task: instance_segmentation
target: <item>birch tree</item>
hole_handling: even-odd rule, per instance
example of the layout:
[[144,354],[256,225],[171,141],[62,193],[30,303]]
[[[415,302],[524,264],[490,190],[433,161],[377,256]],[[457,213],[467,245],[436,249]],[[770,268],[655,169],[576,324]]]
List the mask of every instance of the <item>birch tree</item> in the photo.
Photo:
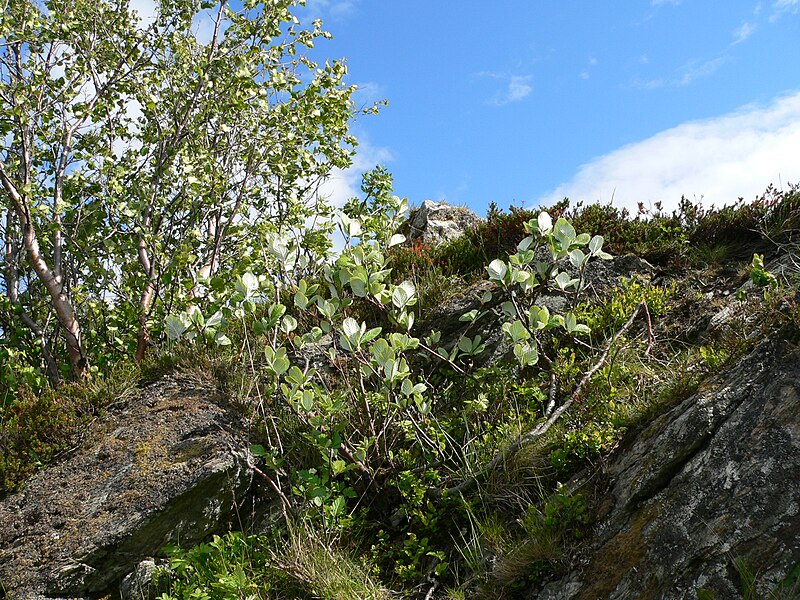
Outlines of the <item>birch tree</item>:
[[105,314],[115,313],[119,350],[144,358],[155,326],[172,307],[190,302],[202,284],[223,271],[236,271],[244,256],[255,254],[269,232],[301,232],[310,218],[330,211],[318,187],[334,169],[349,166],[355,142],[347,129],[354,112],[344,63],[315,64],[306,54],[319,40],[329,37],[318,21],[305,28],[293,14],[301,1],[246,2],[234,10],[226,1],[163,0],[153,21],[144,24],[123,0],[0,0],[0,200],[2,208],[4,320],[21,326],[39,343],[41,368],[57,381],[63,350],[73,377],[86,377],[95,351],[87,341],[104,335]]

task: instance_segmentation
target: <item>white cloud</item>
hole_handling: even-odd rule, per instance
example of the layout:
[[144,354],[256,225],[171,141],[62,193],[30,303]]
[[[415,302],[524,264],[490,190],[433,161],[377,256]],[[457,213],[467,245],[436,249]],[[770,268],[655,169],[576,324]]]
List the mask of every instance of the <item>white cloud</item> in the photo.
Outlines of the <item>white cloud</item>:
[[501,104],[505,104],[522,100],[530,94],[532,90],[532,86],[530,84],[531,76],[512,76],[509,81],[508,88],[505,93],[499,97],[498,102]]
[[496,79],[505,82],[505,88],[497,93],[489,100],[489,104],[497,106],[501,106],[520,101],[527,97],[532,92],[533,88],[531,84],[532,75],[510,75],[498,72],[480,72],[475,74],[475,77]]
[[[352,165],[346,169],[334,169],[330,177],[321,184],[319,191],[321,195],[327,198],[331,205],[340,208],[352,197],[364,197],[360,187],[363,174],[377,165],[384,165],[393,159],[390,149],[383,147],[374,146],[368,142],[366,138],[362,137],[358,146],[356,154]],[[332,237],[334,255],[338,254],[344,246],[344,239],[339,231],[335,231]],[[311,218],[306,226],[312,226],[316,218]]]
[[698,63],[689,63],[682,68],[680,76],[677,81],[677,85],[683,86],[710,75],[717,71],[727,60],[725,57],[719,57]]
[[625,146],[580,167],[574,178],[537,199],[538,204],[549,204],[566,197],[576,200],[608,202],[613,199],[614,204],[635,211],[639,202],[650,203],[661,200],[667,210],[674,210],[683,194],[690,199],[703,197],[705,205],[733,204],[740,196],[750,200],[765,190],[767,185],[800,181],[800,164],[795,160],[800,146],[800,91],[791,95],[780,97],[767,106],[749,105],[729,114],[702,121],[689,122],[659,133],[645,140]]
[[333,17],[343,17],[351,13],[355,10],[358,0],[310,0],[307,4],[308,9],[314,17],[322,14]]
[[797,14],[800,10],[800,0],[777,0],[772,4],[773,12],[769,19],[773,23],[777,21],[784,13],[793,14]]
[[721,56],[704,61],[693,60],[681,66],[669,77],[634,81],[632,85],[636,88],[651,90],[666,87],[681,87],[689,85],[698,80],[712,75],[728,61],[728,56]]
[[590,79],[590,70],[598,64],[598,59],[593,56],[589,56],[587,60],[587,68],[579,73],[579,77],[584,80]]
[[731,43],[738,44],[744,41],[749,38],[756,29],[756,25],[748,22],[743,22],[740,27],[736,28],[733,32],[734,41]]

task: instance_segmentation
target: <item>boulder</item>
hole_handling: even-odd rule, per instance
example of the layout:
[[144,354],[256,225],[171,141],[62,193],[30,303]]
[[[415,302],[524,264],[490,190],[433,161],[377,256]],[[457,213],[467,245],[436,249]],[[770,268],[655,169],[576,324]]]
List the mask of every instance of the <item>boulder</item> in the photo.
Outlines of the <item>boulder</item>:
[[420,208],[416,209],[412,214],[409,220],[410,233],[408,237],[411,242],[418,240],[427,245],[433,246],[453,240],[461,236],[468,228],[473,227],[483,221],[477,215],[465,207],[457,206],[425,200]]
[[791,598],[793,592],[783,587],[800,566],[800,442],[800,350],[797,346],[800,332],[789,326],[763,341],[715,380],[640,431],[610,460],[606,470],[610,484],[600,504],[606,508],[578,562],[583,565],[528,597],[541,599],[697,598],[699,590],[708,590],[716,600],[750,597],[742,592],[742,574],[745,570],[755,575],[756,597]]
[[145,389],[136,402],[98,424],[83,445],[65,460],[42,471],[29,480],[24,490],[0,502],[0,578],[9,598],[25,600],[42,597],[95,597],[116,590],[121,580],[145,558],[157,554],[164,545],[175,542],[188,547],[232,525],[240,528],[237,511],[251,487],[244,421],[238,412],[226,406],[207,379],[167,377]]
[[168,561],[149,558],[139,563],[131,573],[124,578],[120,585],[119,592],[122,600],[154,600],[164,593],[168,591],[168,586],[160,581],[166,576],[162,575],[155,581],[154,577],[159,571],[159,569],[167,569],[169,565]]

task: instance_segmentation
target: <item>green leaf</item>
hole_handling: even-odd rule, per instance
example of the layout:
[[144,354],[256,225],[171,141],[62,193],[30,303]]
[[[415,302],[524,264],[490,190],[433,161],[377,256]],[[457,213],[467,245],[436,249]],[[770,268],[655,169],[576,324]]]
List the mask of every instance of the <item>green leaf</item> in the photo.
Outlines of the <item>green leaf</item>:
[[512,283],[523,284],[527,283],[529,279],[534,276],[532,274],[524,270],[513,268],[512,270],[511,281]]
[[286,311],[286,306],[282,304],[278,303],[270,306],[268,313],[269,317],[270,326],[274,326],[279,321],[280,317],[284,315]]
[[530,327],[534,330],[542,330],[546,328],[550,320],[550,316],[548,308],[545,306],[540,307],[534,304],[529,310],[528,317]]
[[560,272],[556,277],[554,281],[560,290],[565,291],[569,288],[577,286],[580,280],[571,278],[568,273],[564,272]]
[[553,227],[552,223],[552,219],[547,212],[543,211],[538,216],[537,221],[539,232],[543,235],[547,235],[551,231]]
[[236,291],[242,295],[244,299],[250,298],[259,288],[259,283],[257,277],[251,273],[247,272],[237,279],[235,286]]
[[514,354],[518,361],[521,367],[524,367],[536,364],[538,361],[538,352],[535,346],[531,346],[519,343],[514,345]]
[[575,239],[573,243],[573,245],[585,246],[590,240],[590,235],[586,233],[583,233],[578,235]]
[[416,292],[414,285],[409,281],[403,281],[400,285],[396,286],[392,294],[392,302],[398,309],[402,310],[406,308],[406,306],[411,305],[415,303],[414,296]]
[[503,282],[508,271],[508,268],[505,262],[499,259],[495,259],[486,267],[490,280],[501,282]]
[[391,236],[387,247],[392,247],[401,244],[406,241],[406,237],[402,234],[395,234]]
[[208,327],[216,327],[221,324],[223,320],[223,316],[221,311],[217,311],[206,321],[205,326]]
[[360,324],[354,319],[350,317],[346,317],[342,323],[342,330],[344,334],[347,338],[351,340],[355,340],[358,336],[360,332]]
[[266,457],[270,455],[262,445],[250,445],[250,453],[257,457]]
[[382,329],[381,327],[375,327],[377,328],[372,328],[366,331],[363,335],[361,339],[361,344],[366,344],[374,339],[381,333]]
[[478,314],[477,308],[463,314],[459,318],[459,322],[474,322]]
[[302,291],[298,290],[294,296],[294,302],[297,307],[303,310],[307,308],[309,301],[307,296]]
[[432,407],[431,403],[425,399],[420,395],[416,395],[414,398],[417,408],[422,415],[426,415],[429,414]]
[[561,249],[567,251],[576,238],[576,232],[574,228],[564,217],[558,219],[554,228],[553,237],[561,243]]
[[296,329],[297,325],[297,320],[290,315],[284,315],[284,316],[281,322],[281,330],[287,335]]
[[320,297],[317,301],[317,308],[321,315],[325,317],[329,320],[332,320],[337,310],[337,306],[332,299],[332,301],[326,300]]
[[314,405],[314,393],[310,390],[303,390],[301,396],[300,403],[303,409],[308,412],[311,411]]
[[534,236],[527,236],[517,244],[517,251],[523,251],[528,250],[534,241]]
[[387,381],[393,382],[403,378],[408,375],[409,370],[405,359],[401,358],[386,363],[384,366],[384,371]]
[[289,382],[293,385],[298,386],[303,385],[306,381],[306,377],[303,373],[298,367],[293,365],[288,371],[286,377]]
[[578,324],[576,317],[571,311],[565,315],[564,322],[564,326],[566,330],[570,333],[590,333],[590,329],[587,325],[583,324]]
[[191,306],[189,310],[189,321],[199,328],[203,328],[205,324],[205,320],[200,310],[195,306]]
[[165,319],[165,324],[167,337],[171,340],[179,340],[186,330],[186,326],[183,321],[179,317],[172,315],[168,315]]
[[415,321],[415,316],[413,312],[402,311],[398,317],[398,323],[406,328],[407,331],[410,331]]
[[366,283],[359,279],[352,279],[348,282],[354,294],[358,297],[362,298],[367,296],[367,292]]
[[530,339],[531,335],[528,330],[520,320],[516,320],[510,323],[508,322],[502,324],[502,329],[509,337],[514,342],[521,342]]
[[227,346],[233,344],[229,337],[218,331],[214,338],[215,343],[220,346]]
[[579,269],[583,266],[585,262],[587,257],[582,250],[578,249],[573,249],[569,254],[570,261],[574,267]]
[[379,366],[383,367],[387,362],[395,360],[396,356],[394,350],[390,347],[388,342],[385,339],[381,338],[376,340],[372,347],[372,355]]
[[481,353],[485,348],[485,344],[481,344],[481,335],[476,335],[474,339],[466,337],[461,338],[458,343],[458,349],[464,353],[470,355],[476,355]]
[[287,356],[287,350],[283,347],[279,347],[277,351],[273,350],[270,346],[265,346],[265,357],[268,367],[271,368],[275,375],[280,376],[288,370],[290,366],[290,362]]
[[597,253],[601,251],[604,241],[604,237],[600,235],[596,235],[589,241],[589,250],[592,255],[596,255]]
[[270,327],[269,323],[264,319],[253,322],[253,330],[257,337],[263,335],[269,331]]

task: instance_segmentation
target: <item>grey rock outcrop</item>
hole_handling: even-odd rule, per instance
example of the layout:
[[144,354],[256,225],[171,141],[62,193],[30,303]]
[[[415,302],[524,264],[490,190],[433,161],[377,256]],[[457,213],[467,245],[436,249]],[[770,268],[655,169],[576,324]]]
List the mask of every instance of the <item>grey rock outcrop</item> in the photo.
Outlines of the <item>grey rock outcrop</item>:
[[408,237],[412,241],[418,240],[427,245],[434,246],[458,238],[469,228],[479,224],[482,220],[470,210],[464,207],[457,206],[425,200],[420,208],[411,215],[409,222],[410,232]]
[[168,567],[168,561],[157,561],[151,558],[140,562],[132,572],[124,578],[120,586],[120,596],[122,600],[154,600],[162,593],[168,591],[167,586],[160,582],[160,578],[154,581],[154,579],[160,568]]
[[195,544],[214,532],[225,529],[230,523],[239,526],[236,510],[250,489],[251,477],[243,442],[245,426],[237,412],[224,407],[214,389],[200,381],[179,381],[167,377],[146,389],[137,401],[102,424],[73,456],[35,475],[24,490],[0,502],[0,578],[9,598],[26,600],[43,596],[81,598],[111,592],[144,558],[156,554],[166,543]]
[[708,589],[716,600],[744,598],[734,558],[756,575],[757,597],[792,598],[794,592],[778,587],[800,562],[800,353],[797,329],[785,328],[765,340],[714,381],[647,426],[607,464],[610,488],[602,503],[607,507],[581,560],[581,567],[529,597],[541,599],[615,599],[632,598],[663,599],[696,598],[699,590]]

